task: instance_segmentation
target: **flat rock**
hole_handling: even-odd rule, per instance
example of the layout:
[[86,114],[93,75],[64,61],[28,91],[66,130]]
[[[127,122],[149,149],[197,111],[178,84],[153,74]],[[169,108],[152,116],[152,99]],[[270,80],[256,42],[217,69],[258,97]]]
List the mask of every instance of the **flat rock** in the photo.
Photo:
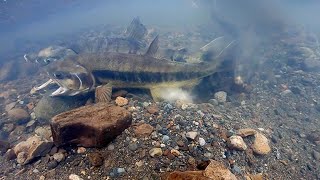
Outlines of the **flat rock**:
[[245,150],[247,149],[247,145],[246,144],[243,140],[241,136],[234,135],[230,137],[229,138],[228,143],[230,148],[240,150]]
[[255,139],[253,145],[252,144],[252,149],[255,153],[260,155],[264,155],[268,154],[271,150],[271,148],[270,148],[268,139],[262,134],[260,133],[256,133],[255,135]]
[[208,165],[204,171],[203,175],[211,179],[228,180],[235,180],[237,179],[235,175],[231,173],[232,172],[228,169],[222,164],[217,161],[211,160],[209,165]]
[[143,123],[145,124],[141,124],[135,127],[134,128],[134,132],[136,136],[140,137],[144,137],[148,136],[152,133],[154,129],[153,126]]
[[25,110],[20,108],[14,108],[8,111],[8,116],[10,119],[18,124],[23,124],[28,122],[30,118],[30,117],[29,113]]
[[99,103],[97,104],[84,106],[70,111],[59,114],[52,118],[51,125],[52,134],[54,142],[56,146],[60,146],[68,144],[72,144],[85,147],[102,147],[106,145],[111,141],[117,136],[121,134],[124,130],[130,126],[132,121],[131,113],[126,109],[121,107],[103,103]]
[[52,146],[53,146],[53,142],[52,142],[45,140],[38,136],[33,136],[24,141],[23,141],[17,144],[13,149],[17,157],[21,157],[21,159],[23,159],[22,157],[25,157],[24,162],[18,162],[22,164],[26,164],[28,163],[36,157],[45,156],[50,151]]
[[258,132],[256,130],[248,128],[244,128],[246,129],[239,129],[237,133],[237,135],[242,136],[240,137],[245,137],[253,135],[254,135]]
[[49,90],[49,92],[45,94],[42,98],[36,105],[34,108],[35,115],[39,121],[45,122],[49,122],[51,118],[63,112],[71,110],[79,107],[85,105],[87,98],[85,97],[80,96],[64,97],[50,97],[51,92]]

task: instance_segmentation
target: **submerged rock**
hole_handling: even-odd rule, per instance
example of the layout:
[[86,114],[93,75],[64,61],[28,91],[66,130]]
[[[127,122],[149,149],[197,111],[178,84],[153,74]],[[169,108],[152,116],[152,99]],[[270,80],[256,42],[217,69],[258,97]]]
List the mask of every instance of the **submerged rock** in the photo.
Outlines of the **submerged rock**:
[[18,124],[23,124],[28,122],[30,118],[30,117],[29,113],[25,110],[20,108],[14,108],[8,111],[8,116],[10,119]]
[[55,145],[59,146],[69,144],[73,144],[82,146],[87,147],[100,147],[104,146],[120,134],[127,128],[131,125],[132,120],[131,113],[124,108],[117,106],[101,103],[93,105],[89,105],[82,107],[66,112],[60,114],[52,118],[51,125],[52,134]]
[[265,155],[268,154],[271,150],[271,148],[270,148],[268,139],[262,134],[260,133],[256,133],[255,135],[255,139],[253,144],[252,147],[253,151],[257,154],[261,155]]
[[216,92],[214,95],[214,97],[219,103],[223,103],[226,102],[227,97],[227,93],[223,91],[218,91],[220,92]]
[[228,143],[230,148],[240,150],[246,150],[247,148],[247,146],[241,136],[234,135],[230,137]]
[[62,97],[50,97],[51,92],[49,92],[44,95],[34,108],[34,111],[36,116],[38,120],[46,122],[50,121],[50,119],[56,115],[66,111],[85,105],[87,98],[86,98],[82,96]]
[[26,164],[33,160],[34,158],[46,155],[50,151],[52,146],[53,146],[53,142],[48,141],[41,138],[37,136],[33,136],[24,141],[23,141],[17,144],[13,149],[18,158],[17,160],[21,162],[18,163],[22,164]]

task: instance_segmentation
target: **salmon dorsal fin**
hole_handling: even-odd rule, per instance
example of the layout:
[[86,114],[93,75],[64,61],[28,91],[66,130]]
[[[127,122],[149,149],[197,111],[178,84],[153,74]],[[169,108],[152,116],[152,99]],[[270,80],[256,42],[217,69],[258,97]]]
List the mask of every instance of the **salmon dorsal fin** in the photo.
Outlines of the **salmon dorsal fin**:
[[151,43],[145,55],[148,56],[155,57],[156,54],[159,47],[159,41],[158,34]]
[[131,22],[129,26],[127,28],[125,34],[126,32],[127,37],[138,41],[141,41],[147,33],[147,29],[141,22],[139,17],[135,17]]

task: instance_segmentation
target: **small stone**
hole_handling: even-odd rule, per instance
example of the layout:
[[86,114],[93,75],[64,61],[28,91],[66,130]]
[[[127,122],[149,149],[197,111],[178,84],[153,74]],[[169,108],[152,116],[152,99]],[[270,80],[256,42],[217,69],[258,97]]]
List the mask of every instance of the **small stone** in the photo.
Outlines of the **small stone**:
[[149,113],[152,114],[158,114],[159,110],[159,109],[156,105],[152,105],[150,106],[149,106],[146,108]]
[[81,178],[79,178],[81,177],[75,174],[71,174],[70,176],[69,174],[69,180],[84,180]]
[[239,150],[246,150],[247,148],[247,146],[243,140],[241,136],[234,135],[230,137],[228,141],[228,143],[230,147],[231,148]]
[[252,149],[255,153],[260,155],[264,155],[268,154],[271,150],[271,148],[270,148],[268,140],[264,135],[260,133],[256,133],[255,135],[255,139],[253,145],[252,144]]
[[182,140],[179,140],[178,142],[177,140],[177,144],[179,147],[183,147],[185,145],[183,141]]
[[77,152],[78,154],[82,154],[86,152],[86,148],[82,147],[78,147]]
[[217,161],[211,160],[209,165],[206,168],[203,173],[204,176],[209,178],[212,179],[236,180],[237,180],[236,176],[229,171],[225,166]]
[[21,152],[17,154],[17,162],[20,164],[22,164],[26,161],[27,157],[27,153],[25,152]]
[[30,127],[35,126],[36,121],[34,120],[29,121],[26,125],[26,127]]
[[226,102],[227,94],[227,93],[223,91],[218,91],[220,92],[216,92],[214,95],[214,97],[219,103],[223,103]]
[[99,153],[90,153],[88,156],[89,160],[91,165],[95,167],[99,167],[103,165],[104,160],[103,156]]
[[216,106],[220,105],[219,104],[219,102],[215,99],[210,99],[208,102],[213,105]]
[[204,155],[205,157],[210,159],[213,158],[213,154],[208,152],[209,153],[204,153]]
[[36,134],[41,137],[47,140],[50,140],[52,136],[51,130],[50,126],[47,126],[43,127],[38,127],[35,131]]
[[117,168],[117,173],[121,174],[125,173],[125,169],[123,168]]
[[49,155],[53,156],[54,154],[58,152],[58,148],[55,146],[53,146],[49,153]]
[[200,146],[204,146],[206,143],[206,141],[202,138],[200,136],[199,141]]
[[147,124],[143,124],[139,125],[135,127],[134,126],[134,131],[135,135],[139,137],[143,137],[150,136],[150,135],[153,131],[154,129],[151,125]]
[[163,153],[161,148],[152,148],[149,152],[149,153],[151,157],[162,156]]
[[56,160],[52,160],[54,161],[49,161],[51,162],[47,163],[47,168],[50,170],[56,168],[58,166],[58,162]]
[[165,142],[169,141],[170,137],[166,135],[164,135],[162,139],[163,142]]
[[180,156],[181,154],[178,150],[174,149],[171,149],[170,153],[174,155],[175,156]]
[[115,101],[115,103],[119,106],[124,106],[128,104],[128,99],[124,98],[120,96],[118,96]]
[[198,133],[193,131],[188,132],[186,133],[186,137],[193,140],[195,139]]
[[41,175],[39,178],[39,180],[45,180],[45,176]]
[[26,110],[19,108],[14,108],[8,111],[8,115],[9,119],[10,119],[18,124],[24,124],[28,122],[30,118],[30,116]]
[[39,173],[39,170],[38,169],[34,169],[33,172],[34,173]]
[[131,151],[135,151],[139,148],[138,147],[137,143],[130,143],[128,147]]
[[320,153],[317,151],[313,150],[312,156],[313,156],[315,160],[319,161],[320,159]]
[[115,148],[114,144],[109,144],[107,147],[107,148],[109,151],[113,151]]
[[54,160],[57,160],[55,161],[60,162],[64,160],[65,159],[65,155],[63,153],[57,152],[59,153],[55,153],[53,156]]
[[245,137],[253,135],[257,133],[257,131],[253,129],[247,128],[245,129],[239,129],[237,133],[237,135],[242,136],[240,137]]

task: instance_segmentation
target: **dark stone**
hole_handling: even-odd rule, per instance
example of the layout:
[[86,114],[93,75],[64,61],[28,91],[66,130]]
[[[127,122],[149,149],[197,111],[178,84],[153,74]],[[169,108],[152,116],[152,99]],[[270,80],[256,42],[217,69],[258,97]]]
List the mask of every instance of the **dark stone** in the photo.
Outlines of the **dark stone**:
[[51,161],[47,164],[48,171],[49,170],[56,168],[58,166],[58,162],[55,160]]
[[116,136],[120,135],[123,131],[131,125],[132,120],[131,113],[124,108],[117,106],[101,103],[96,104],[84,106],[67,112],[62,113],[52,118],[51,125],[52,134],[54,142],[56,146],[60,146],[64,145],[71,144],[77,145],[85,147],[102,147],[106,145],[113,140]]
[[86,102],[88,98],[87,98],[83,96],[60,97],[49,97],[52,92],[51,90],[50,92],[46,93],[42,98],[37,104],[34,109],[35,114],[38,120],[43,121],[41,122],[46,122],[50,121],[50,119],[56,115],[60,114],[60,113],[68,111],[79,107],[85,105]]
[[6,141],[0,140],[0,155],[2,155],[7,152],[7,151],[10,147],[10,143]]
[[103,165],[104,160],[103,156],[99,153],[95,153],[97,152],[93,153],[90,153],[88,156],[89,160],[91,165],[95,167],[99,167]]

